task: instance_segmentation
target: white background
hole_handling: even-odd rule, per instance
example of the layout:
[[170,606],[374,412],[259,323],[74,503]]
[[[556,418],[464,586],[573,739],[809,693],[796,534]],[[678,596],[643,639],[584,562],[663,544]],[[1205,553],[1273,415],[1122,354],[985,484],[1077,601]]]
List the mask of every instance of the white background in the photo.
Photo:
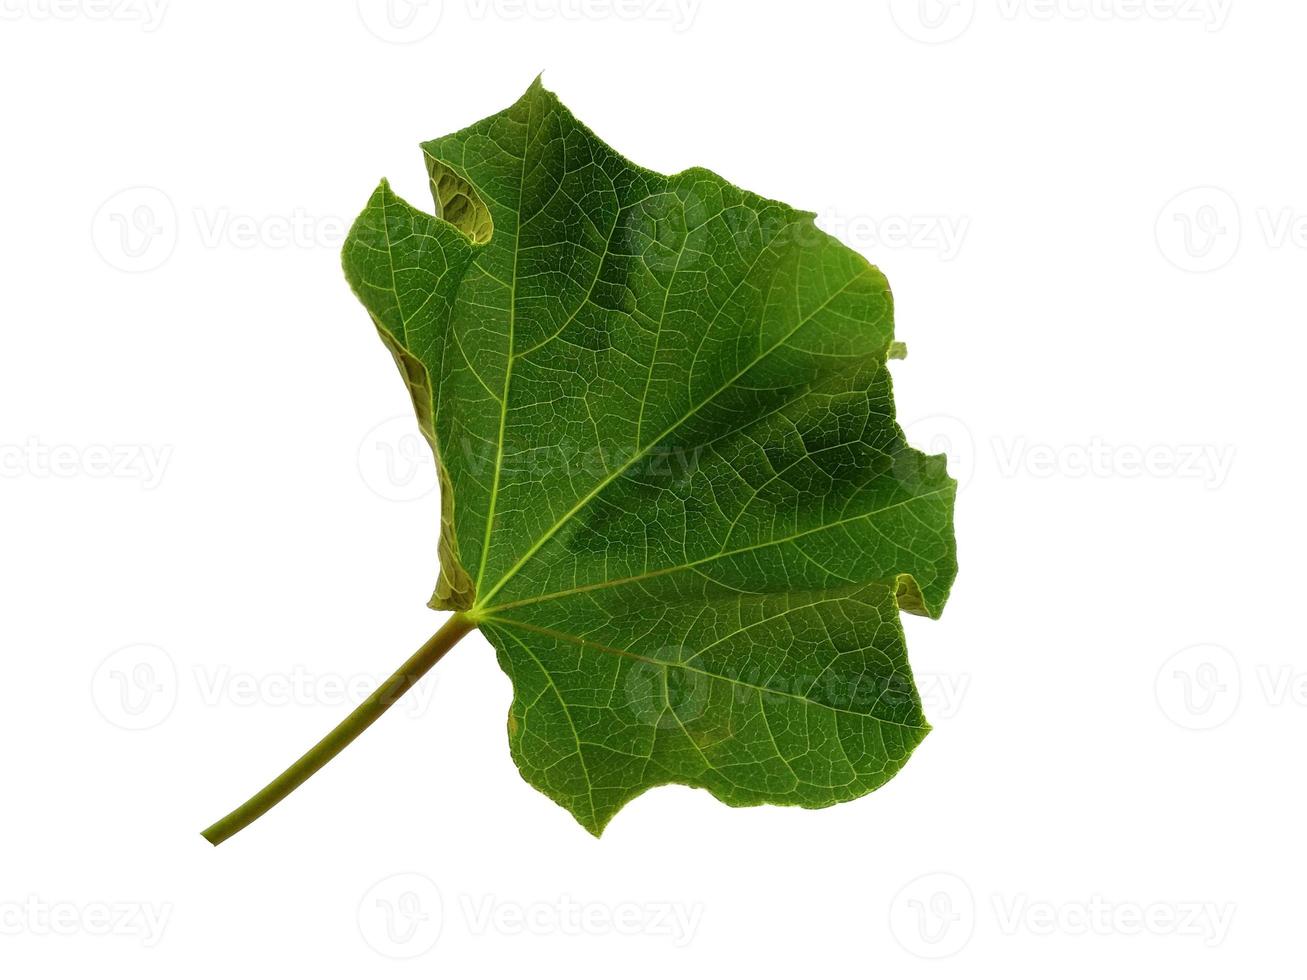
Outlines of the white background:
[[[19,977],[693,976],[1077,977],[1275,973],[1301,959],[1304,665],[1295,609],[1303,588],[1302,397],[1307,142],[1301,122],[1303,5],[1242,0],[1002,0],[803,4],[693,0],[446,0],[412,8],[372,3],[1,0],[0,581],[5,656],[0,694],[0,972]],[[900,415],[918,446],[948,451],[963,486],[957,513],[961,573],[943,620],[906,622],[934,731],[899,778],[868,798],[828,810],[728,809],[697,790],[664,787],[633,802],[598,841],[516,775],[505,741],[509,688],[484,640],[470,636],[412,696],[275,812],[215,851],[197,833],[298,755],[440,624],[424,605],[434,581],[437,504],[403,384],[338,269],[341,234],[383,174],[414,203],[428,201],[417,144],[508,106],[542,69],[547,85],[621,152],[664,173],[703,164],[748,188],[822,213],[822,224],[879,263],[893,283],[908,359],[895,367]]]

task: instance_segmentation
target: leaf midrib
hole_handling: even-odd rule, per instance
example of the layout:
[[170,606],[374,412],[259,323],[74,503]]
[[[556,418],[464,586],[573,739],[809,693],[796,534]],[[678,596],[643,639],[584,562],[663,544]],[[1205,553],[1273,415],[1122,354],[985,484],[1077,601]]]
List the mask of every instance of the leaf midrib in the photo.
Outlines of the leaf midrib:
[[496,460],[483,539],[479,569],[473,589],[475,595],[479,595],[487,564],[501,478],[504,449],[504,439],[515,343],[515,325],[517,273],[523,222],[522,196],[524,192],[527,163],[531,147],[534,104],[533,98],[528,104],[528,111],[519,181],[517,208],[517,219],[514,230],[514,245],[508,316],[507,356],[500,408]]

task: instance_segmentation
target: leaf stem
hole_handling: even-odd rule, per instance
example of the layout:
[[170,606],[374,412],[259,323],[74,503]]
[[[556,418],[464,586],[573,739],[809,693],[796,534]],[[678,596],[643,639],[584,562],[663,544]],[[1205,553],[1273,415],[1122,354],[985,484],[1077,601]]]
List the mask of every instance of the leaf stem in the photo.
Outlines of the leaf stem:
[[338,754],[374,722],[425,675],[458,641],[476,626],[475,621],[458,611],[394,673],[338,725],[292,765],[246,802],[202,832],[203,837],[216,846],[252,823],[291,793]]

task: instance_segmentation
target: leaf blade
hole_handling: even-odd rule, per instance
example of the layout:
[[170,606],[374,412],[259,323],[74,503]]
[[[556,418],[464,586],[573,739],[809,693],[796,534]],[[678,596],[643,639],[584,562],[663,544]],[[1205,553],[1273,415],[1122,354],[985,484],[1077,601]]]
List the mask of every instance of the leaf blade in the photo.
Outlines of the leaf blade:
[[[748,193],[697,167],[667,178],[626,161],[574,118],[538,81],[509,110],[423,146],[438,218],[382,194],[382,217],[422,229],[427,238],[391,234],[382,263],[368,210],[346,245],[346,272],[407,374],[425,372],[427,385],[410,385],[442,471],[441,583],[432,604],[470,610],[515,683],[509,743],[523,775],[597,834],[622,804],[660,781],[693,784],[736,806],[767,802],[820,806],[865,794],[894,774],[928,730],[907,664],[898,611],[939,615],[957,569],[951,514],[955,489],[942,460],[910,449],[896,424],[888,360],[897,355],[889,284],[863,257],[815,229],[811,214]],[[641,722],[638,697],[601,707],[586,700],[608,682],[640,677],[633,663],[659,672],[666,706]],[[851,692],[843,703],[817,703],[796,695],[821,651],[830,663],[811,680]],[[413,337],[399,285],[411,276],[434,294]],[[704,686],[701,716],[673,710],[672,692],[689,690]],[[649,636],[677,636],[678,659],[648,655]],[[387,271],[396,284],[389,294],[369,292]],[[880,711],[894,697],[896,717],[879,718],[867,704]],[[713,638],[726,621],[738,624],[730,637]],[[750,683],[747,670],[766,673],[767,684]]]

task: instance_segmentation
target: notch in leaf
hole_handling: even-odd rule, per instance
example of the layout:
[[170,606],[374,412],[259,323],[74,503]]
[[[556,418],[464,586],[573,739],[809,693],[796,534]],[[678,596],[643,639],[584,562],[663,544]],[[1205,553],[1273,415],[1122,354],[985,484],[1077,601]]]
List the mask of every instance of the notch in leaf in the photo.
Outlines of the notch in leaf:
[[782,804],[821,807],[862,796],[891,779],[929,730],[907,661],[899,611],[939,616],[956,571],[952,516],[955,487],[943,460],[909,448],[895,417],[887,359],[900,356],[888,283],[864,258],[814,227],[813,215],[749,193],[700,168],[666,176],[635,166],[599,139],[537,81],[513,107],[423,147],[436,213],[409,206],[383,180],[351,230],[343,252],[345,274],[398,365],[439,468],[441,491],[440,575],[430,605],[454,613],[437,634],[340,726],[262,792],[204,833],[216,845],[265,812],[349,743],[464,635],[476,627],[489,639],[515,690],[507,724],[512,755],[524,777],[597,836],[625,803],[660,783],[703,787],[728,805]]

